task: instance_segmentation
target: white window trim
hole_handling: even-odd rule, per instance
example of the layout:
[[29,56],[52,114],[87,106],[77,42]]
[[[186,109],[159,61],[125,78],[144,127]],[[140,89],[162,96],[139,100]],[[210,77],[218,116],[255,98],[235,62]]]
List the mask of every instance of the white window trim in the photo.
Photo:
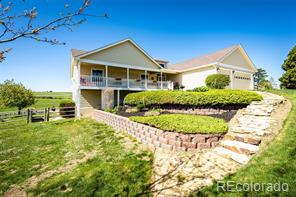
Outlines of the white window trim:
[[104,69],[98,68],[91,68],[91,76],[93,76],[93,70],[98,70],[102,71],[102,77],[105,77]]
[[[140,80],[142,80],[142,75],[144,75],[147,79],[148,80],[149,80],[149,76],[148,72],[146,77],[145,74],[146,73],[140,73]],[[145,79],[144,78],[144,80],[145,80]]]

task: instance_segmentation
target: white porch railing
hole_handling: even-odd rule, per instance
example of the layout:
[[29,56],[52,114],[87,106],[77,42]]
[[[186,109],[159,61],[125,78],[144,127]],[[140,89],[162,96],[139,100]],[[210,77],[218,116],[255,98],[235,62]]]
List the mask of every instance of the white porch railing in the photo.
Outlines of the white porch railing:
[[129,81],[129,87],[132,88],[136,88],[145,89],[145,80],[141,80],[131,79]]
[[98,87],[106,87],[106,81],[105,77],[97,76],[85,75],[81,75],[80,78],[80,84],[81,86]]
[[[106,84],[106,79],[105,77],[97,76],[85,75],[81,75],[80,78],[80,85],[86,87],[112,87],[125,88],[142,89],[146,89],[145,80],[128,79],[124,78],[118,78],[108,77],[108,84]],[[147,89],[172,89],[173,86],[171,81],[166,81],[160,82],[162,81],[157,81],[147,80]]]

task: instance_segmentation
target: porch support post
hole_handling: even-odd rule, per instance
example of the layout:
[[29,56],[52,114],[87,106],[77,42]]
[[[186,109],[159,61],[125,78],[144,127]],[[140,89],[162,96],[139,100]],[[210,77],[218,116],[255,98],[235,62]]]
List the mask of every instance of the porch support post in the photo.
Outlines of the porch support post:
[[127,68],[127,87],[128,89],[130,85],[129,74],[129,68]]
[[118,88],[117,93],[117,106],[121,105],[120,104],[120,90]]
[[235,71],[234,70],[230,70],[230,88],[233,89],[234,85],[233,87],[234,83],[234,73]]
[[76,86],[77,90],[76,101],[76,117],[79,119],[81,117],[81,113],[80,108],[81,108],[80,99],[81,95],[80,84],[81,65],[79,60],[78,62],[78,66],[77,64],[78,67],[77,72],[78,70],[77,79],[77,88]]
[[145,70],[145,89],[147,89],[147,78],[148,78],[147,74],[147,70]]
[[106,82],[106,87],[108,87],[108,65],[106,65],[106,78],[105,76]]
[[162,74],[163,74],[161,70],[160,75],[161,73],[160,79],[161,77],[161,89],[163,89],[163,83],[162,78],[163,80]]
[[77,73],[78,71],[77,78],[77,85],[80,86],[80,82],[81,70],[81,65],[80,61],[78,61],[77,68]]

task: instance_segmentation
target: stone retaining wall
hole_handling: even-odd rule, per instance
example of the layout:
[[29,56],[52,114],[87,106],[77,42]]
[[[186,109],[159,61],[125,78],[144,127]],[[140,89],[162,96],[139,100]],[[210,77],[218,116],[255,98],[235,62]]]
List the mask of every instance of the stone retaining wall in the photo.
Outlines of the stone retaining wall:
[[224,136],[221,134],[183,134],[172,132],[168,132],[142,124],[131,121],[127,118],[110,113],[99,110],[94,110],[93,118],[98,121],[106,124],[113,127],[114,129],[121,130],[125,131],[134,137],[141,142],[150,146],[155,147],[159,147],[170,150],[180,150],[187,151],[200,149],[205,149],[217,146],[219,144],[219,140]]
[[186,114],[205,115],[221,118],[227,121],[230,121],[241,107],[231,108],[230,107],[228,108],[222,109],[224,108],[211,108],[193,107],[176,106],[172,106],[170,107],[162,107],[161,109],[164,111],[171,113]]

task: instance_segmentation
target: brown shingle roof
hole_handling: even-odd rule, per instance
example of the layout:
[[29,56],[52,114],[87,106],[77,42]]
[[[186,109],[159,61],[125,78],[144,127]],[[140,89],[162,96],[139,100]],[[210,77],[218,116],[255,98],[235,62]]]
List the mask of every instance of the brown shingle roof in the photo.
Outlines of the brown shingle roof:
[[168,69],[174,69],[172,70],[182,71],[193,68],[208,64],[214,63],[219,61],[219,60],[225,56],[230,52],[239,46],[240,45],[236,45],[229,47],[215,52],[210,54],[205,55],[195,58],[178,63],[170,65],[168,65]]
[[73,57],[75,57],[87,52],[87,51],[75,49],[71,49],[71,53]]

